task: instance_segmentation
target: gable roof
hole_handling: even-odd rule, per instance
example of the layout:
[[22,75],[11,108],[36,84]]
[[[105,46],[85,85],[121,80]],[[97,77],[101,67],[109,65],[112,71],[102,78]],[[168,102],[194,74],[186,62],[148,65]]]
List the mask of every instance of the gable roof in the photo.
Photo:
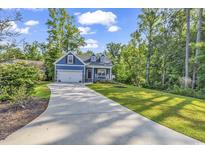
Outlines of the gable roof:
[[80,59],[82,58],[80,58],[72,52],[71,51],[65,54],[54,62],[53,64],[56,64],[57,63],[69,54],[71,53],[73,55],[81,62],[85,65],[84,61],[82,60]]
[[91,62],[91,59],[90,61],[92,55],[85,54],[81,54],[77,56],[79,57],[83,60],[85,64],[90,65],[105,66],[112,66],[112,62],[106,55],[105,58],[105,62],[104,63],[100,62],[100,59],[101,55],[97,56],[95,54],[96,58],[96,61],[95,62]]

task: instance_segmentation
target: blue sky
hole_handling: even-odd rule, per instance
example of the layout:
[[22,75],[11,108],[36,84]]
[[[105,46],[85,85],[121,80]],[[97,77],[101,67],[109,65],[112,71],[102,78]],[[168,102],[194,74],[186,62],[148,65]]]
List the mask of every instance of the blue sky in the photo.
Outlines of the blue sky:
[[[127,43],[130,38],[130,34],[136,30],[137,26],[137,18],[140,12],[140,9],[130,9],[132,8],[124,9],[88,9],[70,8],[66,9],[74,18],[75,24],[81,31],[82,36],[84,37],[88,45],[81,50],[85,51],[90,49],[96,52],[102,52],[106,49],[106,44],[110,42],[123,43]],[[15,23],[14,28],[18,29],[18,31],[22,33],[19,39],[24,38],[26,42],[31,42],[35,41],[42,42],[46,41],[48,35],[47,30],[46,22],[49,17],[47,9],[20,9],[23,18],[21,23]],[[7,12],[12,10],[8,9]]]

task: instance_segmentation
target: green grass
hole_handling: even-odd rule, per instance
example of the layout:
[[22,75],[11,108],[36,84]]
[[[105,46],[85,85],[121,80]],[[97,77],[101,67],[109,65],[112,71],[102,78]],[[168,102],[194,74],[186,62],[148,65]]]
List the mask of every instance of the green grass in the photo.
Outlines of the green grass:
[[134,86],[126,85],[127,88],[120,88],[116,87],[116,84],[108,84],[96,83],[98,84],[87,85],[92,89],[102,94],[111,99],[128,108],[150,119],[165,126],[177,131],[191,137],[199,140],[205,143],[205,100],[196,99],[194,98],[176,95],[159,91],[142,88],[139,88]]
[[34,88],[34,90],[32,94],[33,97],[36,97],[41,99],[45,99],[49,100],[50,96],[50,92],[51,94],[50,90],[47,85],[48,85],[49,82],[41,82],[37,84],[36,84]]

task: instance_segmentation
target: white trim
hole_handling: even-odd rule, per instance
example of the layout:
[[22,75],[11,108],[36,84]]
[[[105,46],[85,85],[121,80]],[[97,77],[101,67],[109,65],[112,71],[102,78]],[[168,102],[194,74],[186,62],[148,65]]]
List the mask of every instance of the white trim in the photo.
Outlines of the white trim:
[[57,69],[57,71],[61,71],[70,72],[82,72],[84,70],[69,70],[61,69]]
[[66,56],[71,53],[72,54],[81,62],[85,65],[85,63],[77,56],[72,52],[71,51],[65,54],[54,62],[55,65],[57,63],[61,60]]
[[84,65],[78,65],[66,64],[54,64],[57,66],[86,66]]
[[92,69],[92,82],[94,82],[94,66]]
[[112,66],[100,66],[90,65],[86,65],[87,68],[112,68]]
[[53,64],[55,64],[64,58],[68,53],[65,54],[56,60]]

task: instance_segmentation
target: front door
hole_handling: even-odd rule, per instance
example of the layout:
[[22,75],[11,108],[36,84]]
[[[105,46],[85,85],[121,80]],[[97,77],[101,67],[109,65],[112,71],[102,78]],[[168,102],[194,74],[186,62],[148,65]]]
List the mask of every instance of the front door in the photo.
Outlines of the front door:
[[87,79],[92,79],[92,69],[87,69]]

